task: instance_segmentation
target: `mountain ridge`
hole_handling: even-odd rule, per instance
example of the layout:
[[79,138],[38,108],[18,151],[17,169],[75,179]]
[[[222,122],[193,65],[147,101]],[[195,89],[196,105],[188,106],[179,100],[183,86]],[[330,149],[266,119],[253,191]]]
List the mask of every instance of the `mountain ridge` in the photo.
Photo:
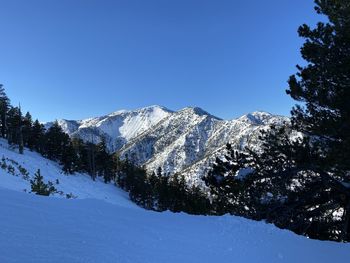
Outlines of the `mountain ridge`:
[[[129,158],[132,162],[144,167],[151,172],[161,167],[164,173],[171,175],[177,173],[183,173],[189,182],[200,183],[200,179],[209,169],[217,156],[222,155],[225,144],[230,143],[236,148],[241,149],[248,145],[256,148],[259,130],[266,128],[272,124],[279,125],[290,119],[286,117],[262,111],[256,111],[231,120],[223,120],[198,107],[188,107],[175,111],[170,110],[163,106],[154,105],[134,110],[120,110],[100,117],[96,117],[78,121],[70,120],[58,120],[59,124],[66,133],[72,137],[78,137],[86,141],[99,142],[102,136],[106,139],[107,145],[110,152],[118,152],[122,158]],[[53,122],[44,124],[47,129]]]

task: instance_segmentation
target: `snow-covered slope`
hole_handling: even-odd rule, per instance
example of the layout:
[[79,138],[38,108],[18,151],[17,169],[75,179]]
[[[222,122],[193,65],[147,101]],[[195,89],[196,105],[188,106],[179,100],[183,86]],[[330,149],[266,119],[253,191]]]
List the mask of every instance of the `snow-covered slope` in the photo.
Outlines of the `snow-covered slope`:
[[24,194],[0,188],[0,219],[1,225],[0,234],[0,262],[13,263],[23,262],[30,263],[59,263],[63,262],[76,263],[113,263],[117,262],[128,263],[201,263],[218,262],[222,263],[261,262],[309,263],[314,262],[346,262],[350,255],[350,244],[343,244],[310,240],[267,224],[230,216],[216,217],[192,216],[184,214],[158,213],[133,209],[96,200],[71,200],[57,199]]
[[97,142],[102,135],[107,139],[110,150],[114,151],[118,150],[123,158],[127,156],[139,165],[144,165],[150,171],[154,171],[160,166],[166,174],[183,173],[189,181],[197,182],[208,170],[216,156],[222,154],[222,150],[229,141],[234,147],[241,148],[247,145],[256,145],[259,130],[271,124],[280,124],[288,118],[264,112],[254,112],[233,120],[222,120],[197,107],[188,107],[176,112],[171,111],[159,106],[152,106],[134,111],[119,111],[106,116],[79,121],[72,121],[60,120],[59,123],[70,136],[78,136],[82,139]]
[[[288,231],[278,229],[272,225],[227,215],[222,217],[200,216],[193,216],[181,213],[176,214],[168,212],[158,213],[144,210],[134,205],[128,198],[125,193],[112,184],[105,184],[99,181],[94,182],[86,174],[64,175],[57,164],[42,157],[38,154],[26,150],[22,156],[7,145],[6,141],[0,139],[0,155],[1,159],[0,180],[0,262],[9,263],[59,263],[63,262],[76,263],[122,262],[143,263],[166,263],[247,262],[320,262],[345,262],[350,256],[350,245],[330,242],[311,240]],[[39,168],[46,181],[51,180],[62,194],[46,197],[29,194],[30,188],[28,181]],[[71,193],[77,198],[69,199],[64,198],[66,193]]]
[[[67,194],[78,199],[90,199],[103,200],[110,203],[130,206],[128,195],[123,191],[112,184],[105,184],[99,177],[94,182],[89,175],[77,173],[73,175],[68,175],[64,174],[60,166],[56,163],[43,157],[39,154],[25,149],[24,154],[18,154],[18,150],[11,148],[4,139],[0,139],[0,187],[4,187],[8,189],[24,192],[31,192],[30,180],[34,178],[34,174],[40,169],[41,174],[44,178],[46,182],[51,181],[59,192],[53,196],[60,198],[66,198]],[[139,208],[135,205],[132,205],[136,208]]]
[[186,108],[180,111],[172,113],[146,132],[135,138],[121,148],[120,152],[122,157],[127,156],[140,165],[145,165],[147,169],[151,171],[161,167],[165,173],[169,174],[180,173],[184,174],[189,181],[196,182],[200,182],[200,178],[206,173],[217,156],[222,154],[226,144],[229,142],[236,148],[242,148],[248,145],[255,146],[259,144],[257,140],[260,129],[265,128],[271,124],[280,124],[288,118],[263,112],[255,112],[251,114],[245,115],[237,119],[228,121],[219,119],[197,108]]

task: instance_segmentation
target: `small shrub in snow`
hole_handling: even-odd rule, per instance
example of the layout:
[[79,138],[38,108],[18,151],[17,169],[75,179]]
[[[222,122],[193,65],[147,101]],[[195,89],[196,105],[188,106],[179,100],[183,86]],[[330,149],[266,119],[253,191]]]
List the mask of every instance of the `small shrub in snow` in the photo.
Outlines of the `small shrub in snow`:
[[8,165],[7,170],[8,173],[12,175],[17,175],[15,173],[15,169],[12,165]]
[[1,163],[0,166],[3,170],[6,170],[7,168],[6,160],[5,157],[2,157]]
[[40,170],[39,168],[35,175],[34,179],[30,181],[31,185],[31,190],[38,195],[41,195],[48,196],[53,193],[57,192],[56,188],[54,187],[52,182],[48,181],[47,185],[43,180],[43,176],[40,174]]
[[28,180],[29,180],[29,173],[25,168],[20,165],[19,164],[18,169],[20,173],[23,177],[23,179]]
[[66,194],[66,198],[69,199],[74,199],[78,197],[76,196],[72,193],[68,193],[70,194]]

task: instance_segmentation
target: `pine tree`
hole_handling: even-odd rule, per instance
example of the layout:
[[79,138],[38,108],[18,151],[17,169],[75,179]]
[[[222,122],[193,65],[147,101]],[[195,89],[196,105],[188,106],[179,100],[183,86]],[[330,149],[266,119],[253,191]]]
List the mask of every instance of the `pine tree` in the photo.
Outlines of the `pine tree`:
[[294,107],[292,111],[292,121],[295,128],[307,135],[320,138],[317,146],[325,150],[326,155],[318,165],[322,170],[337,169],[337,173],[343,173],[345,177],[345,171],[350,170],[350,165],[348,161],[350,154],[350,74],[350,3],[346,1],[330,0],[332,1],[318,0],[316,3],[316,11],[320,14],[326,15],[329,21],[326,23],[320,22],[315,29],[311,29],[308,25],[304,25],[299,28],[299,35],[307,40],[301,49],[302,57],[309,63],[304,67],[297,65],[298,73],[290,77],[289,82],[289,88],[287,92],[292,98],[303,103]]
[[45,155],[50,159],[56,160],[58,161],[62,161],[64,153],[66,148],[69,144],[70,140],[68,134],[64,133],[61,127],[56,120],[51,127],[48,130],[45,135]]
[[167,197],[169,206],[168,207],[169,210],[175,212],[179,212],[183,211],[187,212],[187,194],[187,184],[183,175],[174,174],[169,180],[167,186]]
[[23,131],[23,125],[21,106],[19,106],[19,126],[17,131],[18,133],[18,139],[19,153],[22,154],[23,154],[24,148]]
[[109,154],[107,149],[106,140],[104,137],[102,137],[100,143],[97,144],[96,149],[96,168],[98,175],[103,177],[105,183],[110,182],[113,178],[114,177],[113,170],[113,155]]
[[24,145],[30,149],[31,150],[33,150],[34,146],[33,140],[32,137],[32,133],[33,123],[31,114],[28,112],[27,112],[24,117],[22,121],[22,129],[23,139]]
[[185,211],[190,214],[201,215],[209,215],[214,213],[214,210],[208,196],[199,185],[192,185],[191,187],[187,187],[187,197],[185,202],[186,206],[186,207]]
[[1,132],[1,137],[6,138],[7,128],[7,114],[10,108],[10,101],[6,94],[2,84],[0,84],[0,114]]
[[87,151],[87,155],[88,171],[93,180],[95,181],[96,177],[96,145],[90,142],[86,144]]
[[70,140],[67,145],[66,145],[64,149],[64,153],[62,156],[61,163],[63,166],[63,171],[68,174],[72,174],[77,170],[78,158],[78,157],[72,142]]
[[117,182],[118,175],[121,169],[122,165],[122,161],[120,159],[119,153],[117,152],[113,154],[112,153],[111,159],[112,157],[112,169],[113,179],[116,184]]
[[19,131],[21,123],[21,118],[20,109],[17,107],[11,107],[8,112],[7,117],[7,137],[9,144],[13,144],[18,145],[20,140],[19,135]]
[[28,139],[28,146],[31,147],[35,150],[40,153],[43,153],[44,151],[45,130],[44,126],[36,119],[33,124],[30,135]]
[[38,195],[41,195],[48,196],[51,194],[56,192],[57,191],[53,185],[53,183],[49,181],[47,184],[43,181],[43,177],[40,172],[40,169],[38,169],[33,180],[30,180],[31,186],[31,190]]
[[[230,201],[224,200],[224,204],[237,203],[237,193],[239,203],[247,208],[248,213],[234,209],[234,213],[242,214],[257,219],[265,219],[283,228],[287,228],[301,234],[320,239],[349,240],[350,216],[350,189],[346,186],[349,181],[350,167],[348,160],[350,156],[350,18],[350,5],[349,1],[329,0],[316,0],[316,11],[328,17],[329,23],[318,23],[316,28],[311,30],[309,26],[304,25],[299,28],[299,34],[307,40],[301,50],[303,58],[308,62],[305,67],[297,66],[299,73],[290,77],[287,93],[303,104],[293,107],[291,125],[287,123],[278,128],[273,126],[268,131],[262,131],[260,139],[263,143],[259,151],[246,149],[241,162],[237,162],[239,170],[249,167],[251,171],[242,182],[243,190],[234,194]],[[237,172],[237,167],[227,167],[227,163],[219,163],[219,169],[215,170],[220,174],[219,180],[214,176],[209,177],[209,184],[214,185],[221,193],[227,190],[231,193],[235,192],[235,184],[231,185],[227,182],[235,182],[233,174]],[[344,211],[342,220],[335,219],[333,214],[340,211]],[[227,177],[227,170],[232,173]]]
[[71,141],[75,152],[77,157],[76,164],[76,170],[82,172],[89,172],[88,153],[88,146],[84,143],[82,139],[74,137],[73,137]]
[[157,207],[159,211],[164,211],[170,208],[171,206],[171,201],[169,185],[169,177],[164,174],[163,173],[161,167],[158,167],[156,175],[158,179],[158,181],[156,185],[156,189],[158,198],[158,203]]
[[321,153],[313,161],[310,168],[320,176],[324,184],[334,191],[332,200],[339,198],[338,203],[345,210],[341,240],[350,239],[350,189],[344,187],[344,183],[350,181],[350,127],[350,14],[350,2],[338,0],[315,0],[317,13],[327,16],[328,22],[321,22],[312,30],[308,25],[304,25],[299,28],[299,35],[306,40],[301,50],[302,57],[307,61],[307,66],[297,66],[298,73],[290,77],[287,93],[294,99],[303,103],[294,107],[292,111],[292,124],[295,129],[302,132],[312,140],[313,151]]

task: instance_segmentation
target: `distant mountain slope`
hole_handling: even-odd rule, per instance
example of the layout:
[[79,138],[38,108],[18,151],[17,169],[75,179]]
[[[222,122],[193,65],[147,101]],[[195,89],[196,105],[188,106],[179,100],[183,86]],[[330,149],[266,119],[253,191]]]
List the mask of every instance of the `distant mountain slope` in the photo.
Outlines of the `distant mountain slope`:
[[189,181],[197,182],[200,177],[207,172],[216,156],[221,155],[226,143],[231,142],[235,148],[242,148],[247,145],[254,146],[258,145],[257,139],[259,130],[271,124],[280,124],[288,119],[287,117],[279,116],[264,112],[254,112],[233,120],[222,120],[197,107],[190,107],[174,112],[159,106],[153,106],[131,111],[120,111],[101,117],[78,121],[58,120],[61,127],[71,136],[77,136],[87,141],[98,142],[102,136],[106,137],[110,151],[119,151],[122,158],[128,158],[139,165],[143,165],[150,171],[156,170],[160,166],[166,174],[184,173]]
[[[105,138],[111,151],[118,151],[123,145],[136,136],[150,128],[156,124],[161,120],[171,114],[171,111],[161,106],[151,106],[131,111],[122,110],[103,116],[76,121],[72,120],[58,120],[58,122],[65,132],[71,136],[76,136],[81,138],[86,141],[92,141],[96,143],[99,142],[102,136]],[[50,122],[45,124],[45,128],[48,128],[53,124]]]

